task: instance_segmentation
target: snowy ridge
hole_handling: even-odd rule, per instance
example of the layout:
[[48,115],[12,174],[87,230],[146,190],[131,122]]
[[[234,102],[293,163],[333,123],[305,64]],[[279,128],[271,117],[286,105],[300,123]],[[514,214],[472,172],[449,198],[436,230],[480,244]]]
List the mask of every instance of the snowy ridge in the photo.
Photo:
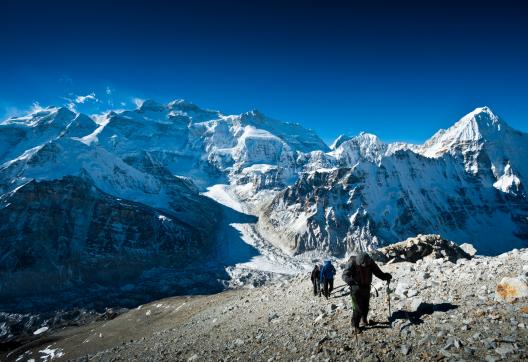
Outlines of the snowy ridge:
[[[316,249],[338,255],[345,255],[356,250],[374,248],[378,245],[394,242],[419,233],[439,233],[460,243],[469,242],[479,246],[481,251],[494,254],[516,247],[524,247],[528,241],[527,225],[528,205],[522,176],[528,172],[525,160],[528,155],[528,136],[511,128],[488,108],[476,108],[447,130],[441,130],[421,146],[403,143],[385,144],[373,135],[363,133],[349,139],[340,139],[329,153],[313,152],[303,158],[303,172],[295,183],[279,193],[271,203],[265,206],[263,216],[259,222],[261,233],[276,234],[276,245],[291,253],[297,254]],[[500,243],[496,238],[497,233],[501,235]]]

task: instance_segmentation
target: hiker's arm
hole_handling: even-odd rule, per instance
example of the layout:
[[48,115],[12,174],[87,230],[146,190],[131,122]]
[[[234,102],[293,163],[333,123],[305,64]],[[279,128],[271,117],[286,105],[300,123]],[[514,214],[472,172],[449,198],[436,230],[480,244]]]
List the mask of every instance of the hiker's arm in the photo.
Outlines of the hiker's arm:
[[356,279],[356,275],[354,266],[352,263],[348,263],[345,267],[345,269],[343,275],[343,279],[350,287],[354,286],[358,286],[359,284],[358,280]]
[[392,275],[389,273],[384,273],[374,261],[373,261],[371,266],[373,274],[377,277],[382,280],[389,281],[392,279]]

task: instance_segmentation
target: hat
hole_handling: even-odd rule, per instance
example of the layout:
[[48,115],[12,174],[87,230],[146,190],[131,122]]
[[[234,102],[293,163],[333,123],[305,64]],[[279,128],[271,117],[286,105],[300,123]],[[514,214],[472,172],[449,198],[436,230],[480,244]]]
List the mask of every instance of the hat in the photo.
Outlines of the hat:
[[365,252],[360,252],[356,257],[356,263],[360,265],[365,265],[368,261],[370,258],[370,256]]

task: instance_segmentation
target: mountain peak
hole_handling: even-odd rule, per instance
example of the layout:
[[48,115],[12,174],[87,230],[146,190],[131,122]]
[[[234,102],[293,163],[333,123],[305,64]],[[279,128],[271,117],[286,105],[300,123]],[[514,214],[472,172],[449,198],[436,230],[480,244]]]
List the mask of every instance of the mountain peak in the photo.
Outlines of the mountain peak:
[[166,109],[166,106],[160,103],[150,99],[149,100],[145,100],[138,109],[138,110],[143,112],[148,111],[156,112],[160,112]]
[[333,150],[337,149],[341,144],[351,139],[351,137],[343,134],[342,134],[338,136],[330,146],[330,149]]
[[4,125],[18,125],[30,127],[34,127],[45,124],[57,124],[64,125],[75,117],[77,115],[66,107],[49,106],[45,108],[37,107],[27,114],[23,116],[10,118],[0,123]]
[[219,118],[222,115],[219,111],[201,108],[201,107],[195,104],[190,102],[183,99],[176,99],[170,102],[169,102],[167,106],[170,111],[170,116],[185,116],[190,118],[194,122],[202,122],[211,120]]
[[172,110],[176,109],[181,110],[194,109],[194,110],[198,109],[202,109],[200,107],[184,99],[176,99],[174,100],[169,102],[168,104],[168,108]]
[[422,145],[423,150],[423,154],[429,157],[436,157],[441,155],[446,152],[452,151],[460,147],[467,147],[472,144],[476,145],[482,142],[490,141],[493,142],[502,137],[504,133],[509,131],[510,127],[503,121],[488,107],[486,106],[476,108],[461,118],[452,126],[446,130],[442,129]]
[[243,113],[243,116],[252,118],[257,119],[261,119],[261,120],[266,118],[266,116],[261,112],[257,109],[251,109],[253,110]]
[[475,122],[476,126],[482,129],[483,128],[495,127],[500,132],[500,124],[505,124],[489,107],[485,106],[483,107],[479,107],[474,110],[463,117],[456,123],[462,123],[466,124],[469,122]]

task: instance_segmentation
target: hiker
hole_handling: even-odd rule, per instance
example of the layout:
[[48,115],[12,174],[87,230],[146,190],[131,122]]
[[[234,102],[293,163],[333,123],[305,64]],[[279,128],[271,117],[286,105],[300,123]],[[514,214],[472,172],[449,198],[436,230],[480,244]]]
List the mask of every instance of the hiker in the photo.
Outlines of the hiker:
[[323,285],[323,294],[327,300],[330,296],[330,295],[333,290],[333,286],[334,276],[336,274],[336,270],[332,264],[330,260],[326,260],[320,272],[320,279]]
[[388,273],[384,273],[367,253],[363,252],[355,256],[351,256],[345,266],[342,277],[345,283],[349,285],[352,301],[353,313],[351,322],[355,333],[361,333],[360,324],[360,319],[365,326],[368,324],[367,317],[369,310],[369,303],[372,278],[373,273],[377,277],[388,282],[392,279],[392,275]]
[[314,296],[321,296],[321,291],[320,272],[320,267],[317,263],[311,273],[311,281],[313,285],[313,290]]

